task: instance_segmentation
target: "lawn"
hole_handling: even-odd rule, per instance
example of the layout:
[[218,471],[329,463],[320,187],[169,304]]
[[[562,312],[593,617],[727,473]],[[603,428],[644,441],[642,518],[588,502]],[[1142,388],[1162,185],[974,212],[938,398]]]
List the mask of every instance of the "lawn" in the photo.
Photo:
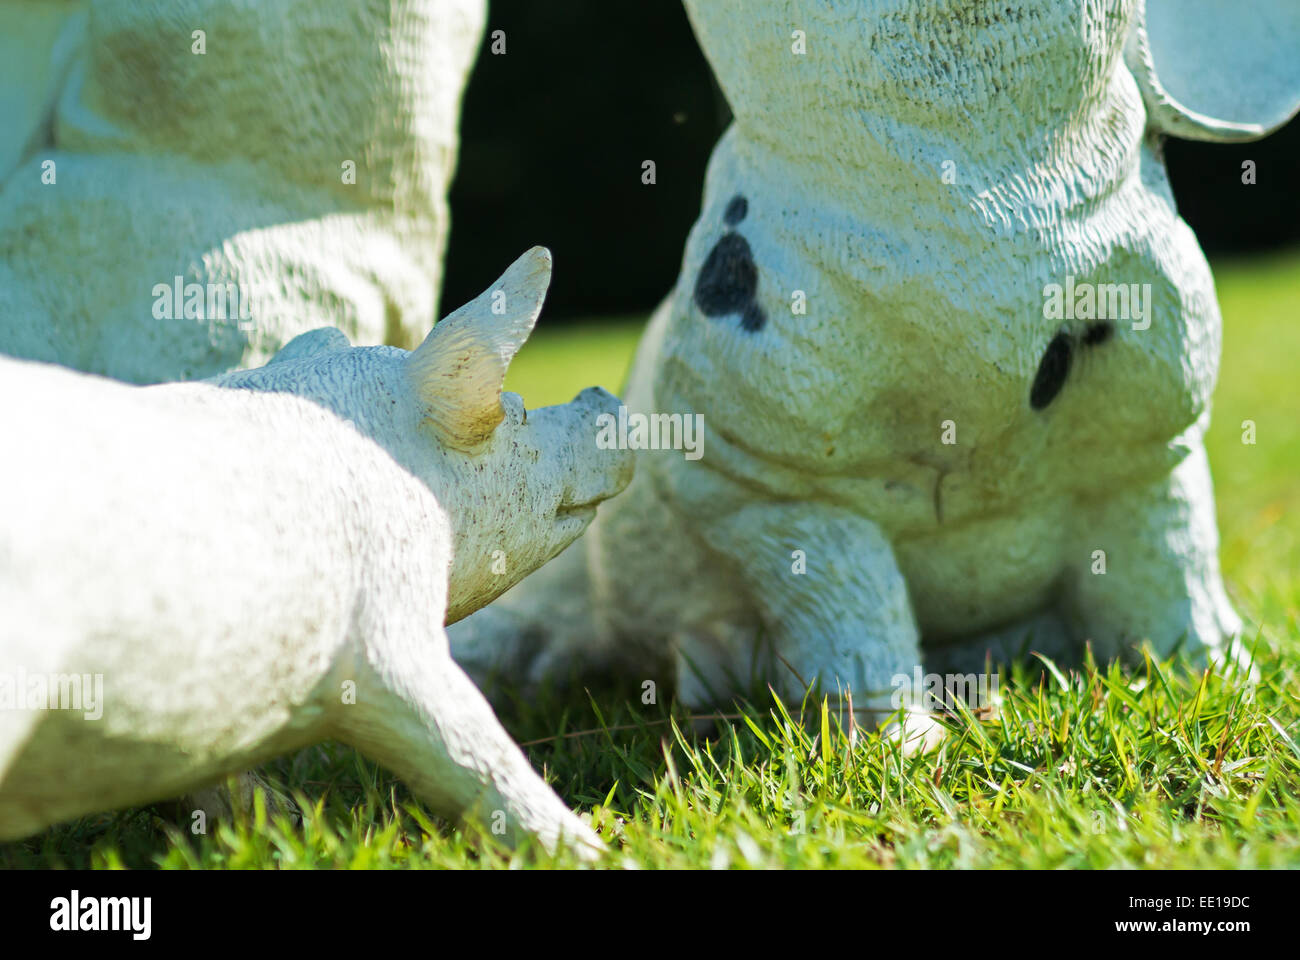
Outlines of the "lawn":
[[[1189,674],[1166,662],[1134,670],[1092,665],[1070,674],[1032,657],[1007,666],[996,716],[952,716],[949,741],[938,753],[907,759],[873,736],[850,747],[846,734],[812,702],[793,718],[774,702],[747,705],[710,740],[696,737],[678,708],[575,699],[519,705],[507,722],[550,781],[611,843],[604,865],[651,867],[1300,867],[1300,407],[1296,386],[1300,336],[1300,256],[1215,264],[1226,329],[1223,368],[1208,445],[1217,489],[1224,566],[1234,600],[1257,641],[1262,680],[1253,690],[1234,677]],[[280,762],[267,772],[279,790],[294,796],[302,817],[268,816],[263,805],[198,837],[183,832],[161,807],[87,818],[0,850],[0,866],[433,868],[572,865],[572,858],[531,849],[505,851],[485,829],[449,826],[430,817],[388,773],[343,746],[326,745]],[[541,328],[514,364],[509,383],[532,407],[567,400],[587,384],[620,387],[641,324],[632,320],[595,326]],[[1242,443],[1242,421],[1255,421],[1257,444]]]

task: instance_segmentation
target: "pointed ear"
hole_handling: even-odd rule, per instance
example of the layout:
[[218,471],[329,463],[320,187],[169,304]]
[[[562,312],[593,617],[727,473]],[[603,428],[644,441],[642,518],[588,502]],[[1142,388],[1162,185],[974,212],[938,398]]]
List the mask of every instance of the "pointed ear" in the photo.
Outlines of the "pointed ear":
[[486,440],[505,417],[500,398],[509,363],[531,332],[540,313],[551,276],[551,254],[540,245],[523,254],[486,292],[437,323],[422,345],[405,359],[408,377],[425,411],[425,416],[445,444],[469,451]]
[[1147,0],[1139,3],[1135,24],[1125,49],[1126,62],[1136,79],[1147,107],[1149,127],[1161,133],[1185,139],[1226,142],[1260,139],[1285,124],[1300,108],[1300,1],[1287,0]]

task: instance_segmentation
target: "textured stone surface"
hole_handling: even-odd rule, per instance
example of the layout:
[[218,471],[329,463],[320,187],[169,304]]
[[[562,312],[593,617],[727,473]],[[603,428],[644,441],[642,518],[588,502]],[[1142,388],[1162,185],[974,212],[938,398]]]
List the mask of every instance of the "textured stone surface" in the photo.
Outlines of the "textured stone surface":
[[[1176,39],[1147,44],[1135,0],[970,2],[686,0],[693,25],[736,116],[711,158],[700,217],[688,240],[680,282],[649,324],[625,391],[632,411],[704,414],[706,445],[698,462],[671,451],[642,452],[637,477],[579,544],[522,586],[452,631],[453,653],[479,678],[496,669],[522,683],[608,659],[649,680],[669,657],[686,704],[703,707],[767,684],[794,695],[806,680],[853,690],[857,705],[886,703],[897,675],[911,675],[926,646],[935,665],[1015,654],[1032,629],[1034,648],[1069,658],[1089,639],[1102,657],[1122,653],[1144,638],[1166,653],[1181,641],[1194,658],[1220,655],[1240,625],[1221,584],[1211,483],[1202,444],[1219,359],[1221,324],[1210,271],[1191,231],[1178,217],[1157,146],[1166,132],[1232,140],[1264,135],[1300,102],[1300,15],[1291,3],[1151,3],[1160,28],[1179,20]],[[1047,285],[1139,284],[1145,317],[1051,317]],[[1199,94],[1238,112],[1198,119]],[[565,623],[537,653],[538,631],[559,621]]]
[[447,817],[475,808],[484,823],[501,811],[509,835],[534,834],[553,847],[562,833],[594,848],[595,839],[546,787],[449,654],[443,625],[481,606],[578,538],[602,501],[627,486],[632,455],[596,449],[595,418],[618,401],[595,387],[565,405],[525,413],[520,397],[500,392],[507,365],[535,323],[550,275],[550,254],[535,247],[477,300],[441,321],[414,354],[391,347],[352,348],[338,330],[315,330],[296,339],[269,365],[207,382],[136,387],[37,363],[0,358],[0,447],[8,468],[0,472],[0,498],[13,507],[0,520],[0,693],[18,677],[102,676],[101,716],[88,720],[80,710],[0,709],[0,840],[22,836],[75,815],[170,797],[329,736],[354,745],[401,776],[418,796]]
[[[321,325],[336,325],[357,342],[412,346],[433,321],[448,223],[446,190],[454,168],[460,98],[485,20],[484,0],[400,0],[390,3],[307,0],[152,0],[148,2],[0,0],[0,287],[0,351],[142,383],[197,378],[264,362],[293,336]],[[218,306],[200,316],[157,316],[155,287],[179,277],[196,284],[238,285],[249,305],[246,316]],[[355,183],[345,183],[344,163],[355,163]],[[194,53],[198,29],[207,52]]]

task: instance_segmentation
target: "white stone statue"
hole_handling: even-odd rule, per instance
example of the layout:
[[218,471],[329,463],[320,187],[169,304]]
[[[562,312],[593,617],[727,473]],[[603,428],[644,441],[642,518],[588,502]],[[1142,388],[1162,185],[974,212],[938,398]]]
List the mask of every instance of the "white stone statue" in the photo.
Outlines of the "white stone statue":
[[679,283],[644,333],[625,393],[630,413],[703,415],[703,457],[656,449],[640,453],[637,478],[580,542],[540,574],[451,632],[453,654],[479,679],[536,680],[613,658],[635,679],[655,679],[654,655],[672,656],[680,695],[689,706],[714,705],[769,684],[791,697],[813,681],[881,715],[901,702],[923,707],[909,679],[922,659],[963,669],[1023,648],[1079,656],[1086,640],[1105,658],[1148,639],[1162,655],[1180,645],[1196,662],[1221,655],[1241,626],[1221,583],[1212,492],[1203,443],[1220,349],[1220,318],[1210,271],[1190,229],[1178,216],[1159,151],[1164,134],[1215,140],[1252,140],[1283,124],[1300,103],[1300,6],[1289,0],[1238,3],[1193,0],[1011,0],[993,5],[951,0],[685,0],[692,23],[736,116],[714,151]]
[[219,0],[89,0],[0,0],[0,352],[54,362],[139,383],[198,378],[263,363],[295,335],[325,325],[337,326],[358,343],[414,346],[434,320],[448,223],[446,192],[454,168],[460,99],[485,21],[485,0],[401,0],[379,5],[340,0],[286,0],[256,4]]
[[562,835],[591,852],[597,840],[545,785],[449,654],[443,623],[465,616],[553,557],[583,532],[601,502],[628,485],[632,454],[597,449],[596,420],[619,402],[596,387],[569,403],[527,413],[519,396],[501,392],[507,366],[535,324],[550,277],[550,253],[534,247],[476,300],[442,320],[412,354],[394,347],[353,348],[337,329],[319,329],[295,338],[269,365],[206,382],[137,387],[38,363],[0,358],[0,447],[6,455],[0,481],[0,704],[0,840],[18,838],[75,815],[172,797],[324,738],[341,739],[392,770],[437,812],[451,817],[470,810],[509,837],[535,835],[553,849]]

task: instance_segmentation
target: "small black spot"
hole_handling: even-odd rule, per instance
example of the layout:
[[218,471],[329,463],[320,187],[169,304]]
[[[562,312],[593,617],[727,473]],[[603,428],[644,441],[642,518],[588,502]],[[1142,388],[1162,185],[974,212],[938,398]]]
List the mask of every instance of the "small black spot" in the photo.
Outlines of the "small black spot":
[[724,212],[724,220],[727,225],[734,227],[744,220],[748,211],[748,200],[743,195],[737,194],[731,198]]
[[754,333],[759,331],[766,325],[766,317],[764,312],[760,306],[756,303],[751,302],[745,310],[741,322],[742,328],[748,332]]
[[728,233],[718,241],[708,255],[699,273],[694,291],[695,302],[706,316],[715,317],[744,312],[751,306],[757,287],[758,276],[749,245],[743,237],[735,233]]
[[1047,346],[1031,387],[1030,400],[1031,407],[1036,410],[1041,410],[1051,403],[1063,387],[1070,371],[1072,360],[1073,345],[1070,337],[1064,333],[1058,333]]
[[1083,343],[1087,346],[1095,346],[1103,344],[1110,340],[1115,331],[1114,324],[1110,321],[1102,321],[1089,324],[1083,336]]

